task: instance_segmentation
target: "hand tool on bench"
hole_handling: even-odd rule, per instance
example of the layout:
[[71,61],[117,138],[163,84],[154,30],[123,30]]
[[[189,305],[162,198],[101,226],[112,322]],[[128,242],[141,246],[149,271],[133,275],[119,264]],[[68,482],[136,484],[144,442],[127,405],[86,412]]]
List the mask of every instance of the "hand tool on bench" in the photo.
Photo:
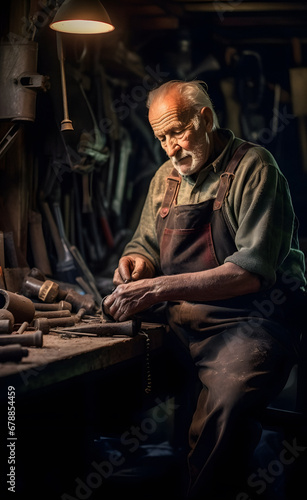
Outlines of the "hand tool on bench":
[[0,334],[6,333],[5,334],[11,333],[12,329],[11,328],[10,320],[8,319],[0,319]]
[[[23,334],[27,329],[29,327],[29,323],[28,322],[24,322],[18,327],[20,328],[16,329],[18,330],[12,333],[19,334]],[[16,328],[16,325],[15,326]]]
[[36,312],[41,311],[57,311],[66,310],[71,311],[72,309],[72,304],[66,301],[60,300],[62,301],[60,301],[56,303],[34,303],[35,310]]
[[72,289],[65,290],[60,287],[59,284],[51,280],[41,281],[28,275],[25,278],[23,283],[22,290],[26,295],[38,298],[44,302],[52,303],[58,299],[61,301],[65,299],[65,301],[70,303],[75,311],[79,311],[80,308],[85,308],[87,313],[93,313],[96,309],[95,301],[92,296],[88,294],[82,295]]
[[45,318],[49,319],[56,318],[71,317],[71,312],[68,310],[55,310],[53,311],[36,311],[34,317],[34,319],[39,318]]
[[[86,308],[80,308],[77,314],[66,316],[60,317],[42,316],[38,317],[34,317],[33,323],[33,327],[43,332],[43,334],[48,334],[52,328],[63,327],[72,327],[81,322],[82,318],[86,312]],[[84,324],[87,325],[87,323]]]
[[39,330],[44,334],[49,334],[49,332],[51,328],[62,327],[71,327],[75,325],[75,319],[71,316],[72,317],[56,318],[38,318],[34,319],[33,323],[33,327]]
[[23,357],[27,357],[28,355],[28,349],[24,348],[19,344],[15,344],[13,345],[9,345],[0,347],[0,361],[1,363],[6,362],[19,362],[21,361]]
[[43,335],[42,331],[38,330],[32,333],[15,334],[13,333],[9,335],[0,335],[0,346],[3,346],[11,344],[15,344],[17,343],[24,346],[43,347]]
[[13,330],[13,328],[15,321],[14,317],[12,313],[6,309],[0,309],[0,333],[11,333]]
[[49,280],[41,281],[31,276],[26,276],[23,282],[21,291],[25,295],[38,298],[44,302],[51,303],[55,301],[58,296],[59,292],[59,287],[58,283],[54,282],[55,281]]
[[[107,337],[117,335],[122,335],[131,337],[135,336],[139,332],[136,329],[137,326],[135,322],[131,320],[127,321],[121,322],[107,322],[87,323],[83,323],[65,328],[61,327],[59,333],[63,334],[64,333],[84,335],[89,334],[94,335],[98,337]],[[52,327],[52,332],[57,333],[57,329]],[[41,327],[41,323],[38,325]]]

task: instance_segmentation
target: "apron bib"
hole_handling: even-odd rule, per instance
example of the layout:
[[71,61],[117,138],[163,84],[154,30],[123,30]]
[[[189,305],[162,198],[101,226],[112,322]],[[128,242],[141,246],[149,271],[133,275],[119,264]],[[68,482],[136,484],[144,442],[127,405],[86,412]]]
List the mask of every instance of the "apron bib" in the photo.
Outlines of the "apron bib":
[[182,179],[175,168],[167,179],[167,187],[156,226],[160,249],[160,261],[161,269],[164,275],[179,274],[189,272],[195,272],[214,268],[222,264],[227,257],[236,251],[234,239],[224,218],[223,202],[229,191],[236,167],[246,152],[253,145],[246,142],[239,146],[229,163],[225,172],[221,175],[220,182],[216,198],[208,200],[200,204],[182,205],[177,205],[176,201]]

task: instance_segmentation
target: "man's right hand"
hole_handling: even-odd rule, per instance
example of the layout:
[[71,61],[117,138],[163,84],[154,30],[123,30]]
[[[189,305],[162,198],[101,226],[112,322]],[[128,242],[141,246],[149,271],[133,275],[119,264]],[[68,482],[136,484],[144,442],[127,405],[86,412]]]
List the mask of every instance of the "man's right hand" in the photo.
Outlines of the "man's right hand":
[[118,267],[115,271],[113,279],[113,282],[116,286],[120,284],[127,283],[131,281],[136,281],[141,279],[150,278],[154,277],[155,271],[153,264],[145,257],[141,255],[137,254],[132,254],[122,257],[119,261]]

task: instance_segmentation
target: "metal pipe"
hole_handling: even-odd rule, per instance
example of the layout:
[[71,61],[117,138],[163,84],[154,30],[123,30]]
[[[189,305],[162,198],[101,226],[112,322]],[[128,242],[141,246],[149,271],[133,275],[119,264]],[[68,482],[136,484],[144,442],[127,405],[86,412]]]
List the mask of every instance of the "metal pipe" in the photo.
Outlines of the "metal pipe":
[[[131,337],[138,333],[138,326],[135,321],[129,320],[122,322],[110,322],[84,323],[79,323],[72,327],[67,327],[66,331],[72,334],[75,333],[89,333],[94,334],[97,336],[104,336],[123,335]],[[61,328],[62,332],[66,329],[65,328]]]
[[53,318],[49,319],[45,318],[38,318],[33,321],[33,326],[43,332],[43,334],[48,334],[51,327],[52,328],[56,328],[57,326],[66,327],[73,326],[75,325],[75,321],[73,317],[65,317],[63,318]]
[[[30,276],[26,276],[23,282],[22,289],[25,293],[30,295],[34,297],[38,297],[41,300],[45,302],[53,302],[57,297],[59,293],[59,285],[51,280],[47,280],[43,282],[37,279]],[[33,316],[35,312],[35,307],[32,301],[34,311]]]
[[5,334],[11,333],[12,329],[11,328],[11,324],[9,319],[0,319],[0,334],[7,333]]
[[[12,313],[6,309],[0,309],[0,323],[2,323],[2,327],[3,329],[0,328],[0,330],[3,334],[3,332],[10,333],[13,331],[13,327],[15,322],[15,319]],[[7,328],[7,330],[4,329]]]
[[66,301],[59,301],[61,302],[51,304],[49,303],[34,303],[35,310],[38,311],[58,311],[62,310],[71,311],[72,309],[72,304]]
[[25,330],[29,327],[29,323],[27,322],[23,322],[16,332],[14,333],[19,334],[23,334]]
[[[23,292],[34,297],[36,297],[45,302],[50,303],[61,297],[72,306],[72,309],[79,311],[80,308],[85,308],[86,313],[92,313],[96,309],[94,298],[88,294],[82,295],[72,289],[65,290],[60,288],[58,284],[50,280],[47,280],[43,282],[36,279],[30,276],[28,276],[24,279],[22,288]],[[39,307],[38,304],[34,304],[33,308]]]
[[56,310],[52,311],[36,311],[35,314],[34,318],[54,318],[71,317],[71,312],[68,310]]
[[61,123],[61,131],[69,130],[73,130],[72,122],[69,117],[68,110],[67,98],[66,83],[64,63],[64,57],[62,39],[61,34],[57,32],[56,34],[57,42],[57,47],[58,57],[60,62],[61,80],[62,89],[63,105],[64,118]]
[[14,317],[16,323],[21,323],[25,321],[31,322],[34,316],[35,310],[33,303],[30,299],[22,295],[6,290],[0,289],[0,308],[6,309],[11,312]]
[[22,334],[0,335],[0,346],[2,346],[10,344],[15,344],[17,343],[24,346],[42,347],[43,343],[43,335],[42,331],[38,330],[32,333],[24,334]]
[[27,357],[28,355],[28,349],[22,348],[23,347],[19,344],[13,344],[15,345],[11,345],[0,347],[0,362],[20,362],[23,357]]

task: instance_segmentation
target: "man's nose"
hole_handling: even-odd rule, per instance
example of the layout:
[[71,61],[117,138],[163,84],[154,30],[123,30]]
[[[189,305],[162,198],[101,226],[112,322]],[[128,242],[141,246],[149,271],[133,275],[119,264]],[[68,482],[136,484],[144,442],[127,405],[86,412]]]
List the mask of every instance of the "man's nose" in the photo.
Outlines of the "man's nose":
[[175,156],[180,149],[180,147],[174,138],[167,138],[166,141],[166,151],[167,155],[171,158],[171,157]]

